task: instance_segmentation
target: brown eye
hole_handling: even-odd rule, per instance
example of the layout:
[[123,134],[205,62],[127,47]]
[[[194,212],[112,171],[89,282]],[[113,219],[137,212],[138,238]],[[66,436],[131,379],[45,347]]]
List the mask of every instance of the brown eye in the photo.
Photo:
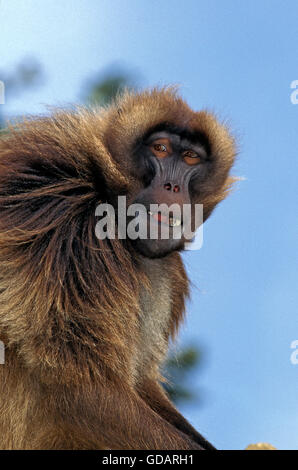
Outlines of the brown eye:
[[188,165],[195,165],[201,162],[201,158],[195,151],[191,150],[187,150],[182,153],[183,159]]
[[155,143],[154,148],[157,152],[165,152],[167,151],[167,147],[163,144],[156,144]]
[[150,147],[152,151],[157,158],[163,158],[169,155],[172,151],[169,139],[158,139],[152,143]]

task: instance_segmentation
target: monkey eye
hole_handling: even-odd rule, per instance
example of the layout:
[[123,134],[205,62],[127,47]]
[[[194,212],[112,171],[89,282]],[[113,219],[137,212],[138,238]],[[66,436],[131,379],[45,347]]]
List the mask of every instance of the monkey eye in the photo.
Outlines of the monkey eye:
[[167,139],[158,139],[152,143],[150,147],[152,151],[157,158],[163,158],[169,155],[172,151],[170,143],[171,142]]
[[163,144],[156,144],[155,143],[154,148],[157,152],[165,152],[167,151],[167,147]]
[[195,151],[191,150],[187,150],[181,153],[184,161],[189,165],[195,165],[201,162],[201,158]]

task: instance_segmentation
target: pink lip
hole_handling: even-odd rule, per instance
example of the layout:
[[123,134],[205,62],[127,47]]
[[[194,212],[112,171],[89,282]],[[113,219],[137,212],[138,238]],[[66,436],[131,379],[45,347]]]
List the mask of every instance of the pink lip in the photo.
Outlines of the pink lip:
[[159,212],[157,213],[153,213],[151,216],[157,221],[161,223],[163,223],[167,225],[169,224],[169,220],[168,217],[167,217],[163,215]]
[[151,217],[159,223],[172,227],[175,225],[181,225],[181,220],[166,216],[159,212],[149,212],[151,211],[148,212],[150,216]]

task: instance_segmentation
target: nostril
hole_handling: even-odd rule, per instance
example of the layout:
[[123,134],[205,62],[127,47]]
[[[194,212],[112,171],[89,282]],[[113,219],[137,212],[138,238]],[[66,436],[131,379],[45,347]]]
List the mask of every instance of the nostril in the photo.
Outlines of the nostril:
[[171,183],[167,183],[165,184],[164,185],[164,190],[165,188],[168,192],[169,191],[173,188],[172,187]]
[[179,185],[175,185],[173,189],[173,191],[177,193],[178,191],[179,193],[180,189]]

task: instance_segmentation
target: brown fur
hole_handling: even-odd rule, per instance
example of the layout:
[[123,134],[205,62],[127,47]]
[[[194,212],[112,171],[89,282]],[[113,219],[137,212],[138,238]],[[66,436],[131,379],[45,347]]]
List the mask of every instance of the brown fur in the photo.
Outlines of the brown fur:
[[215,174],[211,183],[202,188],[200,202],[204,203],[206,217],[225,196],[232,181],[228,174],[234,159],[234,144],[226,129],[211,115],[205,112],[194,113],[170,88],[126,95],[105,110],[56,111],[49,117],[27,119],[0,139],[0,338],[6,345],[6,363],[0,366],[0,449],[193,449],[202,447],[195,441],[198,435],[170,403],[158,383],[160,376],[159,367],[166,354],[169,337],[175,335],[183,316],[185,299],[188,294],[188,282],[179,253],[173,253],[162,259],[147,260],[136,254],[121,240],[101,241],[95,237],[95,209],[98,203],[119,194],[126,194],[131,201],[141,186],[133,172],[131,155],[137,140],[158,123],[166,122],[204,132],[210,142],[213,157],[216,161]]

